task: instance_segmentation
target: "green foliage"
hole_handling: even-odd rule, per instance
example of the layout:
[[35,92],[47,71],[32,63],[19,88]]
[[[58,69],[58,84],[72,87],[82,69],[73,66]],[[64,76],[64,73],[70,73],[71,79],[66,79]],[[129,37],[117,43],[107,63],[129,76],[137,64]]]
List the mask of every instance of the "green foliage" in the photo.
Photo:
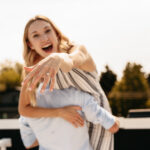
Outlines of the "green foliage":
[[106,70],[106,71],[101,73],[100,79],[99,83],[100,81],[100,84],[102,87],[106,95],[108,95],[114,85],[116,81],[117,75],[114,73],[113,73],[112,69],[111,71],[108,65],[105,66]]
[[123,73],[123,76],[117,87],[119,91],[127,91],[125,92],[130,91],[131,93],[131,91],[135,92],[136,91],[146,91],[148,89],[148,85],[146,80],[145,77],[144,73],[141,71],[142,67],[142,66],[135,63],[131,64],[132,63],[127,63],[126,67]]
[[15,89],[16,86],[20,86],[21,84],[21,78],[22,70],[22,66],[21,64],[17,62],[18,63],[13,63],[9,61],[5,61],[5,62],[0,64],[0,90],[1,92],[6,90]]
[[2,92],[6,91],[7,87],[5,83],[2,83],[0,80],[0,92]]
[[127,63],[127,64],[123,73],[123,76],[121,80],[117,82],[112,90],[109,95],[110,102],[112,109],[112,110],[115,115],[119,115],[126,116],[127,114],[129,109],[142,108],[147,108],[146,103],[148,99],[148,84],[146,80],[144,72],[141,71],[142,67],[141,65],[134,63]]

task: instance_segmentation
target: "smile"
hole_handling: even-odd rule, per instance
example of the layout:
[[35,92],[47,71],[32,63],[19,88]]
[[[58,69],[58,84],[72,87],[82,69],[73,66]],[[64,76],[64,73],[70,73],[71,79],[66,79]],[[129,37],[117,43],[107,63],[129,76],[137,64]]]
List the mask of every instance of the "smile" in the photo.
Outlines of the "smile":
[[50,46],[44,47],[41,49],[44,50],[46,52],[51,52],[53,48],[53,45],[48,45]]

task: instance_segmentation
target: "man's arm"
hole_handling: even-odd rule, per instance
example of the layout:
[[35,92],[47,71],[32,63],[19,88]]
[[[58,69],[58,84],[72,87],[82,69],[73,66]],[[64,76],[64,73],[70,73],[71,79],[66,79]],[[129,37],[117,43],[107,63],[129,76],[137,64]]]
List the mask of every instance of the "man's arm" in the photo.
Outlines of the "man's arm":
[[26,148],[29,149],[33,148],[39,145],[39,144],[34,133],[32,129],[29,125],[26,120],[26,118],[21,116],[19,119],[20,132],[23,143]]
[[95,124],[101,124],[104,128],[109,130],[110,132],[114,133],[118,131],[119,127],[119,123],[116,117],[114,116],[106,110],[98,105],[96,101],[93,96],[92,96],[88,94],[84,94],[84,100],[83,100],[84,102],[83,107],[82,109],[85,114],[85,116],[87,120],[94,123]]
[[37,140],[29,147],[26,147],[26,149],[31,149],[36,147],[40,145],[39,144]]

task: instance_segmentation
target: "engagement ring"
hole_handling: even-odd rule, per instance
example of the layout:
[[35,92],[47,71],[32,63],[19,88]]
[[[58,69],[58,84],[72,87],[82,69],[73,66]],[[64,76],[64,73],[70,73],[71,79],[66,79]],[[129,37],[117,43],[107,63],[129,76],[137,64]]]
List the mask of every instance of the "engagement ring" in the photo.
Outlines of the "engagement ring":
[[46,73],[47,76],[50,76],[50,73]]

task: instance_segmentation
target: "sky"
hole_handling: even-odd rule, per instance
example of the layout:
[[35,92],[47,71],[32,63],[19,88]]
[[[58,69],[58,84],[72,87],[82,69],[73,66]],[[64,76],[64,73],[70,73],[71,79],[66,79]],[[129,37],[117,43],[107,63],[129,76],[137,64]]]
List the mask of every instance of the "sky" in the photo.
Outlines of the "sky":
[[0,63],[7,59],[14,61],[18,61],[23,63],[22,50],[23,45],[22,40],[24,27],[28,20],[38,14],[44,15],[50,18],[58,27],[70,40],[80,44],[84,45],[92,56],[96,64],[99,73],[105,70],[105,65],[109,65],[110,69],[117,74],[118,78],[122,78],[122,73],[127,63],[128,62],[140,64],[143,66],[143,71],[148,74],[150,71],[150,4],[150,0],[0,0]]

